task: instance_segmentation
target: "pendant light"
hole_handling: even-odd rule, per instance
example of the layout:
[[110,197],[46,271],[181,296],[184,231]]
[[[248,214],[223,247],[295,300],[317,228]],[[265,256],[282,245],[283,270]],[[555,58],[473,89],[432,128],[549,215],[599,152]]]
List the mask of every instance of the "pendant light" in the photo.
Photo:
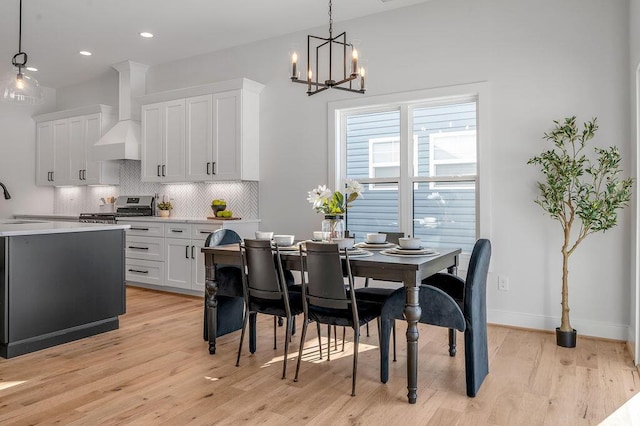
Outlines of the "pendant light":
[[33,105],[40,104],[44,102],[42,90],[37,80],[25,71],[27,64],[27,54],[22,51],[21,41],[22,31],[22,0],[19,0],[19,35],[18,52],[12,57],[12,64],[17,70],[12,71],[2,83],[0,87],[0,95],[3,102],[27,105]]

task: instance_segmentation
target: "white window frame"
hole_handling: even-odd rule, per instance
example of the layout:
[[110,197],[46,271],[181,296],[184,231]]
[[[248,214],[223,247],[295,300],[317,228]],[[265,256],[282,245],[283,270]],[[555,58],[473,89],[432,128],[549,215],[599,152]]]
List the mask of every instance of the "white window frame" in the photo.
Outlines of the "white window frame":
[[[346,117],[350,111],[357,110],[359,114],[365,111],[389,110],[391,105],[399,105],[402,114],[409,114],[409,104],[423,101],[431,104],[439,102],[447,103],[466,100],[475,100],[477,104],[477,172],[475,179],[477,187],[476,198],[476,238],[491,238],[491,192],[490,185],[491,157],[489,108],[490,104],[488,81],[458,85],[374,96],[366,96],[328,103],[328,174],[330,187],[341,181],[346,175],[345,140],[343,136],[346,132]],[[399,191],[399,228],[401,232],[411,232],[413,225],[413,197],[411,191]],[[410,177],[408,167],[402,168],[399,183],[400,188],[413,188],[413,183],[435,181],[440,179],[428,177]],[[400,140],[405,140],[412,131],[412,121],[410,115],[408,120],[401,120]],[[406,165],[413,156],[414,148],[411,143],[408,150],[402,150],[401,159]],[[464,270],[468,261],[468,256],[460,256],[460,267]],[[369,180],[363,179],[364,183],[386,181],[382,179]],[[448,180],[457,180],[466,181],[470,178],[454,178]]]

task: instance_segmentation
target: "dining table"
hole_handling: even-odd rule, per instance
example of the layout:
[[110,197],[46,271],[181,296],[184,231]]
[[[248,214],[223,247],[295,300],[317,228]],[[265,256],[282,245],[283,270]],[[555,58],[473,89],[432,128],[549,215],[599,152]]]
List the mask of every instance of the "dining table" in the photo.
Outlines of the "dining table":
[[[439,248],[435,254],[424,256],[395,256],[372,250],[367,256],[350,256],[349,260],[353,276],[385,281],[402,282],[406,290],[406,300],[404,314],[407,324],[406,340],[407,344],[407,375],[408,403],[415,404],[417,399],[418,338],[419,340],[418,321],[421,316],[421,308],[419,304],[419,293],[422,280],[445,269],[456,274],[461,248]],[[239,244],[231,244],[212,247],[205,247],[200,250],[204,253],[205,269],[205,314],[210,354],[215,354],[216,341],[217,297],[219,293],[216,274],[216,265],[242,265]],[[302,271],[301,258],[299,250],[280,250],[283,268],[294,271]]]

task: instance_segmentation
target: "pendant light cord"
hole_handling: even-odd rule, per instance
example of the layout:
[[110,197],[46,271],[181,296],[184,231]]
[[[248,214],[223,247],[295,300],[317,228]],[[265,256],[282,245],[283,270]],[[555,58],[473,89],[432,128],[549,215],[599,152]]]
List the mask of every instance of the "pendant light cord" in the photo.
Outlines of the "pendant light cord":
[[19,14],[19,48],[18,50],[20,54],[22,51],[21,46],[22,18],[22,0],[20,0],[19,3],[20,7]]
[[[21,70],[26,67],[27,61],[27,53],[23,52],[21,46],[22,24],[22,0],[19,0],[19,42],[18,53],[13,56],[12,61],[12,65],[16,66],[19,70],[19,74],[21,74]],[[21,55],[22,62],[19,62],[18,59]]]
[[[332,36],[332,26],[333,22],[332,17],[332,2],[333,1],[329,0],[329,13],[328,11],[329,19],[329,29],[330,39]],[[21,1],[23,0],[19,0]]]

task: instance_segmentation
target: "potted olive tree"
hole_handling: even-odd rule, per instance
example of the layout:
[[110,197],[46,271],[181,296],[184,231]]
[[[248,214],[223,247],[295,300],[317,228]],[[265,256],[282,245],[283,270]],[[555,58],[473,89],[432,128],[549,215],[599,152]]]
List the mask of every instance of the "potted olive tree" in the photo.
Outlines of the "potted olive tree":
[[571,325],[569,316],[568,287],[568,262],[570,256],[587,236],[593,233],[607,230],[615,226],[617,221],[617,211],[627,205],[630,199],[632,183],[632,178],[619,179],[621,157],[615,145],[606,149],[595,148],[596,159],[592,160],[586,157],[584,150],[586,143],[593,138],[598,128],[596,117],[584,124],[581,131],[576,125],[576,116],[565,118],[564,122],[554,121],[555,127],[551,132],[545,133],[543,138],[554,145],[551,149],[529,160],[528,164],[538,165],[545,178],[543,182],[537,182],[539,194],[535,201],[550,217],[559,221],[563,232],[562,257],[562,305],[561,325],[556,330],[557,345],[565,347],[576,347],[576,331]]

